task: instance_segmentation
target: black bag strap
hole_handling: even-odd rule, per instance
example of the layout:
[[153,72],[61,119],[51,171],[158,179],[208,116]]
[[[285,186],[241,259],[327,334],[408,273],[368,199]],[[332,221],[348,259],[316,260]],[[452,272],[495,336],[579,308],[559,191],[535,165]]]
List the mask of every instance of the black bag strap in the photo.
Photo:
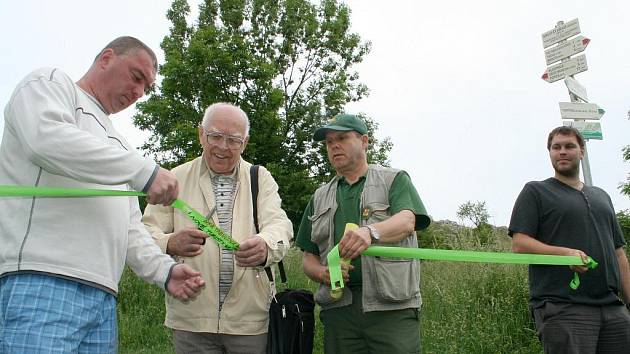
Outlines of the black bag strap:
[[[257,206],[258,192],[258,173],[259,165],[251,165],[250,169],[251,189],[252,197],[253,215],[256,232],[259,233],[258,214]],[[278,266],[280,273],[281,283],[287,283],[286,273],[284,267],[282,259],[278,264]],[[273,274],[270,267],[265,267],[264,269],[270,282],[273,282]]]

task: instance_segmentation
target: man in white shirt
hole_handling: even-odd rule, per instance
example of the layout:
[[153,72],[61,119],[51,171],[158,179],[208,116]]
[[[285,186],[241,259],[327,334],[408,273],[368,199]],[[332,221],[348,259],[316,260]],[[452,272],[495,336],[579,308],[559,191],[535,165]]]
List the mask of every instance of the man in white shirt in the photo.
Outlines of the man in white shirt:
[[[159,285],[178,299],[187,300],[196,296],[204,282],[196,271],[186,265],[178,265],[155,245],[140,221],[141,215],[136,197],[48,198],[0,198],[0,300],[0,353],[49,353],[56,350],[60,352],[108,353],[117,351],[116,294],[125,263],[143,279]],[[157,73],[157,60],[151,49],[134,37],[120,37],[108,44],[97,56],[86,74],[76,83],[58,69],[44,68],[32,72],[18,84],[5,109],[5,128],[0,150],[0,185],[140,190],[148,193],[148,202],[169,205],[178,195],[178,184],[174,176],[134,150],[114,128],[108,116],[129,107],[151,87]]]

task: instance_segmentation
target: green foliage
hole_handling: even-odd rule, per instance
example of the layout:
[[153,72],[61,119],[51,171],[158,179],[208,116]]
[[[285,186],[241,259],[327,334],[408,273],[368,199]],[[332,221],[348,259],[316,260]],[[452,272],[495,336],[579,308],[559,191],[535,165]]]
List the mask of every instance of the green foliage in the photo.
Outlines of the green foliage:
[[458,218],[472,222],[475,226],[472,235],[480,245],[485,245],[491,242],[492,232],[492,226],[488,224],[489,216],[486,206],[486,202],[476,201],[478,202],[467,201],[467,202],[459,206],[457,213]]
[[418,239],[419,248],[446,249],[458,248],[453,242],[455,238],[455,231],[458,227],[458,225],[454,223],[450,224],[440,221],[434,221],[424,230],[416,232]]
[[[624,194],[629,197],[630,197],[630,173],[627,177],[626,182],[619,185],[619,188],[622,194]],[[627,145],[622,149],[624,161],[629,162],[630,162],[630,145]]]
[[[626,241],[630,241],[630,210],[621,210],[616,214],[617,218],[618,221],[621,227],[624,237]],[[629,259],[630,257],[630,247],[626,244],[625,249],[626,253]]]
[[156,286],[145,283],[126,267],[119,285],[119,293],[117,299],[117,307],[120,353],[172,353],[171,332],[163,324],[165,315],[164,292]]
[[626,240],[630,240],[630,210],[621,210],[616,214],[617,218],[618,221],[621,227],[623,233]]
[[[139,112],[133,120],[140,129],[150,131],[151,136],[141,149],[155,157],[164,166],[173,167],[199,156],[202,152],[197,131],[206,107],[215,102],[231,102],[241,107],[250,117],[251,135],[243,157],[250,162],[265,165],[276,178],[285,209],[296,228],[310,195],[323,182],[330,178],[333,171],[328,162],[324,145],[312,141],[312,132],[333,115],[342,111],[346,103],[359,100],[367,95],[369,89],[358,81],[360,75],[352,69],[370,51],[370,42],[362,42],[357,34],[350,32],[350,9],[336,0],[321,0],[318,5],[308,0],[206,0],[200,5],[198,21],[194,26],[185,21],[191,10],[186,0],[175,0],[167,14],[172,26],[161,44],[165,54],[165,63],[159,67],[162,80],[147,101],[137,105]],[[378,127],[369,117],[365,117],[371,139],[368,158],[372,162],[387,164],[387,154],[391,149],[391,142],[387,139],[380,141],[373,135]]]
[[422,345],[423,353],[541,353],[542,349],[538,341],[528,309],[527,267],[515,265],[496,265],[469,263],[423,262],[422,291],[423,300],[422,317]]
[[468,220],[474,224],[475,228],[488,223],[489,218],[489,214],[487,210],[485,201],[478,201],[476,202],[468,201],[463,204],[459,206],[456,216],[462,220]]

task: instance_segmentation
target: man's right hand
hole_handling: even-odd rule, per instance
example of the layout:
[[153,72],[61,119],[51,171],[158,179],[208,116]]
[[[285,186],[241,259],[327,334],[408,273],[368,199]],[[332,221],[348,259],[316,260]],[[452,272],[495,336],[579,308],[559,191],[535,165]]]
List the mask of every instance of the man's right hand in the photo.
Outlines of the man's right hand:
[[[345,284],[349,283],[349,271],[353,270],[355,267],[348,262],[342,261],[340,265],[341,265],[342,276]],[[320,269],[320,283],[327,285],[331,285],[330,275],[329,271],[328,266],[322,266]]]
[[[588,262],[588,257],[583,251],[575,249],[569,249],[568,256],[579,256],[585,264]],[[575,272],[581,273],[585,273],[588,269],[589,268],[585,265],[573,265],[575,266],[570,266],[570,269]]]
[[179,231],[169,237],[167,245],[166,254],[185,257],[195,257],[203,252],[203,246],[207,237],[206,233],[194,228],[188,228]]
[[155,178],[147,191],[147,202],[150,204],[161,204],[165,206],[171,205],[177,197],[178,193],[178,183],[177,179],[173,173],[165,169],[160,167]]

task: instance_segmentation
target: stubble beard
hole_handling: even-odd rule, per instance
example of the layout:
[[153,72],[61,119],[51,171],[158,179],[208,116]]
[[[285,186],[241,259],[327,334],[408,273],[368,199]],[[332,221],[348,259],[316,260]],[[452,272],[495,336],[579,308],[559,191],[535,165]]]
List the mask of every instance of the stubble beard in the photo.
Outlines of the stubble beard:
[[579,177],[579,162],[574,164],[569,168],[565,169],[560,169],[556,166],[554,166],[554,169],[556,173],[565,177],[570,178],[575,178]]

